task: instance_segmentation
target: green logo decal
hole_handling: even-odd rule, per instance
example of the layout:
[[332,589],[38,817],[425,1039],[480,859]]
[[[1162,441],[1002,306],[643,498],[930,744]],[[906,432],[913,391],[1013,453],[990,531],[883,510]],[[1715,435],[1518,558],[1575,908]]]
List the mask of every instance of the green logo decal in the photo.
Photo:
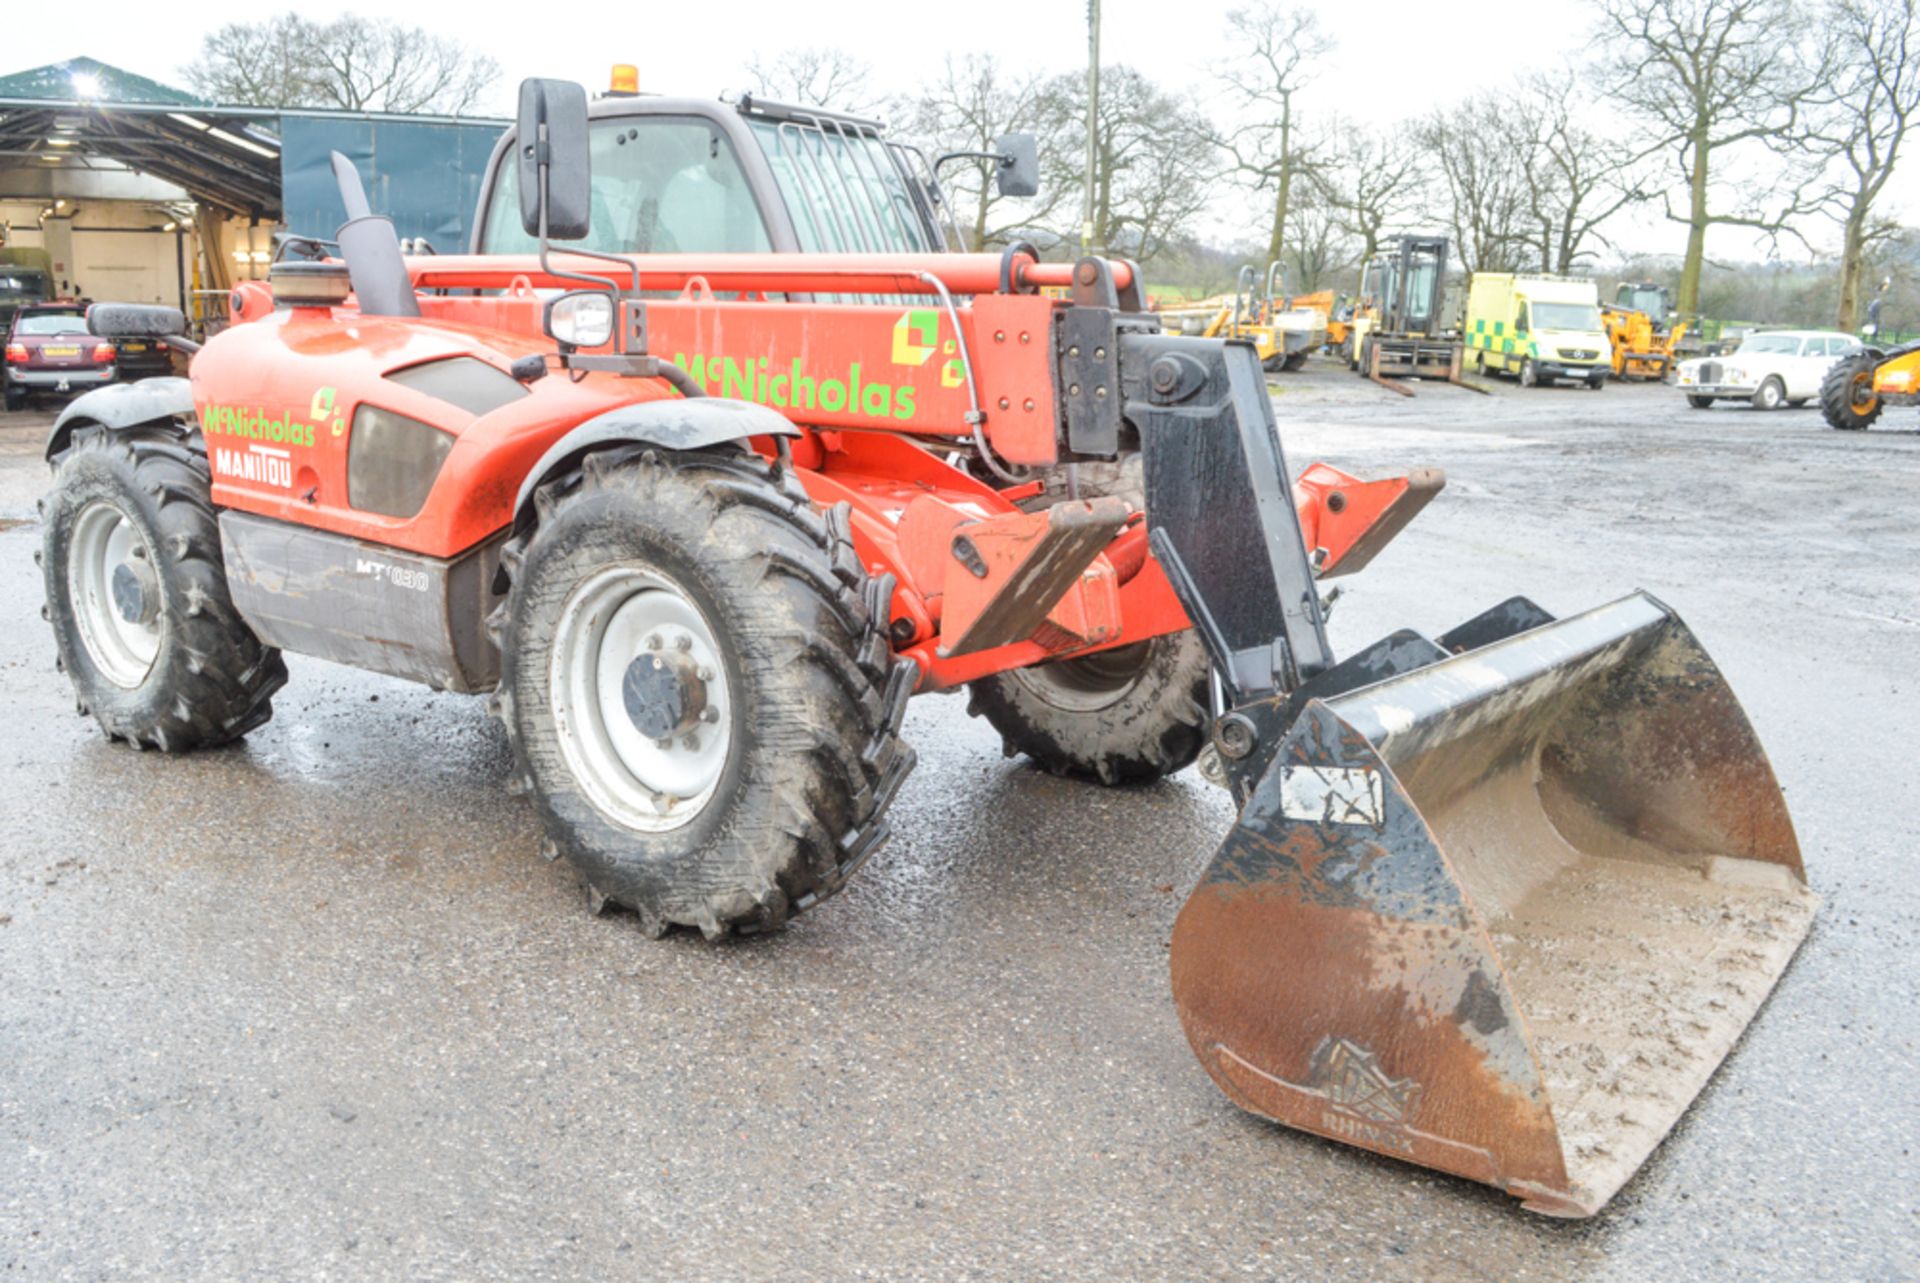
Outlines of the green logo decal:
[[[811,376],[797,357],[787,370],[775,372],[768,357],[740,359],[679,352],[672,359],[696,381],[721,396],[751,401],[784,410],[818,410],[859,415],[879,420],[904,421],[914,418],[917,388],[864,378],[860,361],[849,364],[841,378]],[[901,327],[895,326],[895,352],[900,350]],[[936,349],[929,345],[921,362]]]

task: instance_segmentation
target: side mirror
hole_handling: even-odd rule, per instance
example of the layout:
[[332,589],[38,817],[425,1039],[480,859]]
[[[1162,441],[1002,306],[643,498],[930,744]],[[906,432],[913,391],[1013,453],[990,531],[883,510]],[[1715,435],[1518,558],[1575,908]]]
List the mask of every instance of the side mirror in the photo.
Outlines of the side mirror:
[[171,338],[186,334],[188,325],[180,309],[158,305],[102,303],[90,306],[85,314],[88,332],[97,337],[112,339],[129,338]]
[[1000,155],[996,171],[996,187],[999,195],[1009,197],[1033,197],[1039,192],[1039,169],[1036,137],[1031,133],[1019,132],[1004,135],[995,140],[994,150]]
[[591,176],[586,92],[579,84],[562,80],[527,79],[520,86],[516,140],[519,192],[523,227],[530,236],[576,241],[587,236],[590,223],[590,184]]

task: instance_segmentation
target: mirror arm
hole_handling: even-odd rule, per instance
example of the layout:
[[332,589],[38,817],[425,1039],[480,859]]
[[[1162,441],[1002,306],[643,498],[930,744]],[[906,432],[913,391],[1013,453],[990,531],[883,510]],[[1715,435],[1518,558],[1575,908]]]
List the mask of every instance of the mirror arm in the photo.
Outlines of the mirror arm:
[[[537,165],[540,187],[539,212],[540,223],[539,240],[542,273],[556,278],[577,281],[598,289],[603,289],[618,297],[620,292],[617,286],[606,278],[578,273],[553,267],[550,262],[551,247],[547,230],[549,158],[545,136],[537,140]],[[620,264],[630,270],[633,295],[637,298],[640,292],[640,271],[637,263],[630,258],[577,247],[568,252],[584,257]]]

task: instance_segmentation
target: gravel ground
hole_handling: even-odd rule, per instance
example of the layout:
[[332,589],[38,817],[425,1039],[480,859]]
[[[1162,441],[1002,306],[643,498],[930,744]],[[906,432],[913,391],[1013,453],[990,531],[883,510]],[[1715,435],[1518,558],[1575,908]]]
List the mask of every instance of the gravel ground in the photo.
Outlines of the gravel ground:
[[1053,779],[1010,760],[957,698],[917,701],[907,725],[922,761],[895,808],[897,839],[841,897],[775,939],[714,947],[687,933],[650,944],[627,917],[590,918],[567,867],[539,862],[531,808],[505,794],[506,746],[479,703],[295,657],[272,723],[232,750],[170,760],[105,744],[55,671],[32,554],[42,416],[0,415],[0,619],[10,634],[0,689],[0,1273],[34,1279],[766,1277],[997,1279],[1905,1278],[1920,1274],[1915,1009],[1920,782],[1910,760],[1920,702],[1920,422],[1907,410],[1866,436],[1827,431],[1815,411],[1690,410],[1668,387],[1470,392],[1431,386],[1404,400],[1323,363],[1280,384],[1275,399],[1295,468],[1317,457],[1368,476],[1428,463],[1448,469],[1449,488],[1340,600],[1331,629],[1343,652],[1401,624],[1437,631],[1516,591],[1565,613],[1645,586],[1681,612],[1725,669],[1773,756],[1824,909],[1758,1022],[1667,1142],[1603,1215],[1584,1224],[1541,1220],[1492,1191],[1268,1125],[1232,1108],[1190,1058],[1166,992],[1165,943],[1179,903],[1233,817],[1227,799],[1190,772],[1152,788],[1108,791]]

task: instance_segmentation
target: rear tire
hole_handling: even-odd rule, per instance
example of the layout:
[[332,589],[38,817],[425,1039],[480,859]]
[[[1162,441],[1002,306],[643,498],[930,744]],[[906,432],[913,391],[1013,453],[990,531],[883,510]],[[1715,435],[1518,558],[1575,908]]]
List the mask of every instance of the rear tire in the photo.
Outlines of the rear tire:
[[1206,742],[1209,660],[1195,632],[1189,629],[1113,650],[999,673],[971,683],[968,714],[984,717],[1000,733],[1007,756],[1022,753],[1053,774],[1093,779],[1109,785],[1147,782],[1177,772],[1194,762]]
[[229,597],[206,457],[170,426],[132,434],[82,428],[57,464],[53,491],[43,506],[43,565],[47,616],[54,630],[61,666],[73,682],[81,713],[91,713],[108,737],[144,749],[179,752],[231,742],[270,719],[272,695],[288,678],[280,652],[262,643],[237,613]]
[[1686,399],[1688,403],[1693,409],[1706,410],[1711,408],[1715,401],[1715,397],[1689,394]]
[[1283,369],[1289,372],[1297,372],[1307,364],[1309,352],[1304,350],[1287,355],[1283,362]]
[[1860,431],[1868,429],[1883,411],[1884,405],[1873,388],[1874,374],[1882,359],[1879,353],[1869,350],[1842,359],[1829,370],[1822,383],[1820,398],[1823,415],[1830,426],[1838,430]]
[[1777,376],[1768,376],[1750,399],[1750,403],[1755,410],[1770,411],[1779,409],[1785,401],[1784,385]]
[[27,396],[25,392],[8,386],[4,391],[4,407],[7,412],[17,412],[26,408],[27,402]]
[[[536,489],[537,524],[511,541],[504,555],[512,590],[489,624],[502,648],[502,680],[493,705],[514,746],[516,782],[536,797],[552,854],[564,854],[586,878],[595,907],[607,899],[633,908],[652,935],[675,923],[698,928],[709,937],[771,929],[836,892],[889,835],[884,813],[915,760],[898,733],[916,672],[910,661],[895,662],[883,632],[892,577],[870,580],[853,549],[847,508],[818,513],[793,475],[735,450],[678,452],[623,445],[597,453]],[[685,667],[672,706],[675,727],[659,740],[644,730],[630,682],[651,651]]]

